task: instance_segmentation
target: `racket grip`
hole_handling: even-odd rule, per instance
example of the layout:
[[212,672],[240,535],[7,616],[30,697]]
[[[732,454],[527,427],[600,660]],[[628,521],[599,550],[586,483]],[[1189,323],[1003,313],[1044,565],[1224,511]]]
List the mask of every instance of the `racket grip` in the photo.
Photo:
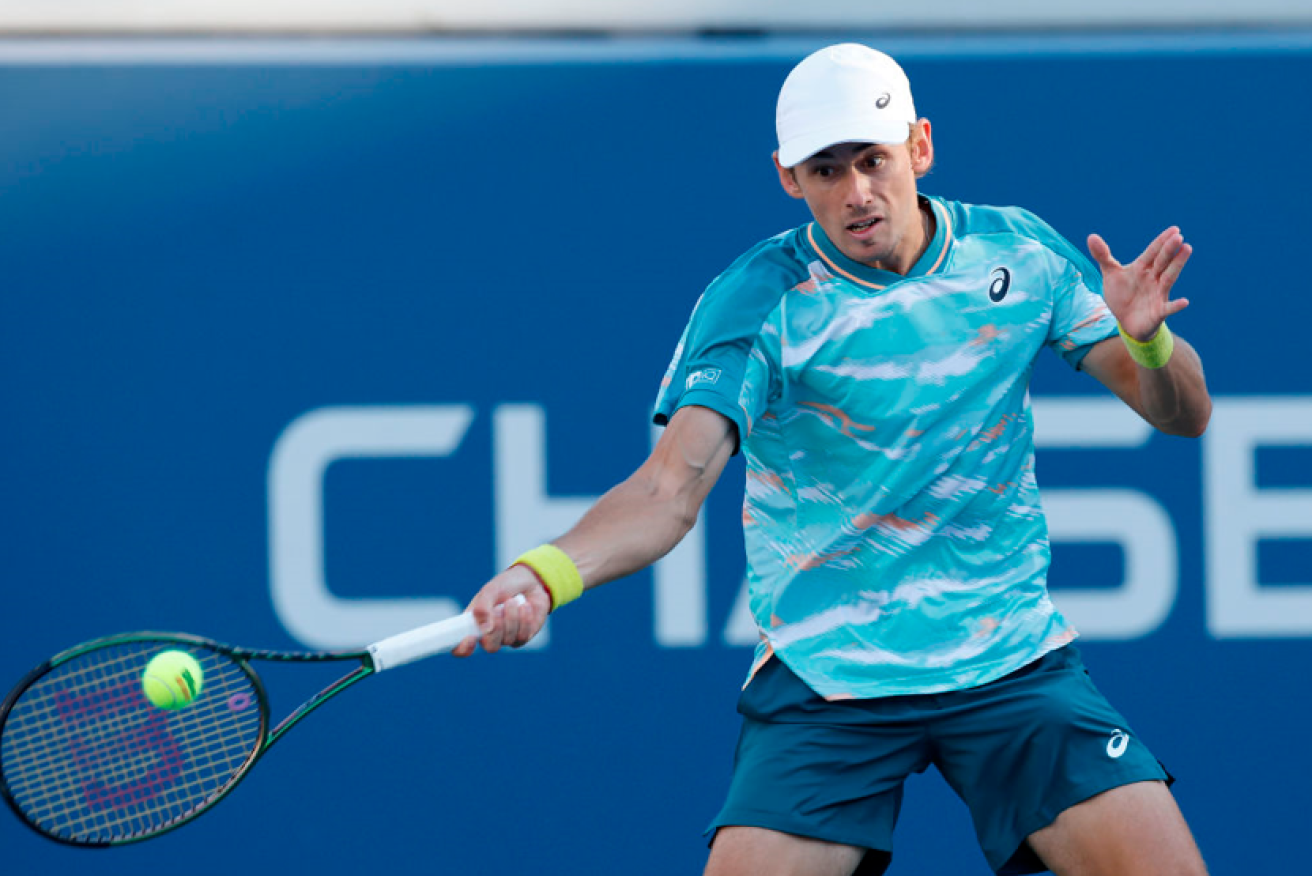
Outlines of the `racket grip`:
[[[367,649],[372,659],[374,671],[379,672],[440,653],[450,651],[466,638],[479,636],[479,630],[472,614],[467,611],[453,617],[397,634],[370,645]],[[522,594],[517,594],[512,602],[522,604],[527,601]]]

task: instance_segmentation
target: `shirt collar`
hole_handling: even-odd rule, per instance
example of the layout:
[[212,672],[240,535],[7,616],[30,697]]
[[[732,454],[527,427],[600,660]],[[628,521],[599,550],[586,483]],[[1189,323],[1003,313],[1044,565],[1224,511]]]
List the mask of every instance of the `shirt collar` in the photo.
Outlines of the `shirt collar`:
[[832,271],[866,288],[879,290],[904,279],[932,274],[942,267],[952,242],[952,226],[950,214],[938,199],[930,196],[918,195],[921,207],[930,209],[935,219],[935,231],[929,246],[905,276],[859,263],[842,254],[827,237],[817,222],[810,222],[805,229],[805,236],[810,245]]

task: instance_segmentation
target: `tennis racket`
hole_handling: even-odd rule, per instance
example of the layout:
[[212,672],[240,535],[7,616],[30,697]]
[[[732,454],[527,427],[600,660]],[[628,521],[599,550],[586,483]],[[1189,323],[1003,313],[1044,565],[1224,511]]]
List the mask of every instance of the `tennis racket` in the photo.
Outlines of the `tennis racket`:
[[[141,632],[98,639],[62,652],[30,672],[0,704],[0,795],[29,827],[54,841],[77,846],[110,847],[155,837],[199,817],[226,796],[285,732],[332,697],[370,675],[449,650],[479,631],[469,612],[381,640],[360,652],[290,652],[244,649],[186,634]],[[251,661],[282,663],[356,662],[357,666],[296,708],[271,731],[267,693]],[[151,658],[167,649],[187,652],[201,665],[203,682],[199,696],[189,706],[171,711],[154,706],[143,692],[142,675]]]

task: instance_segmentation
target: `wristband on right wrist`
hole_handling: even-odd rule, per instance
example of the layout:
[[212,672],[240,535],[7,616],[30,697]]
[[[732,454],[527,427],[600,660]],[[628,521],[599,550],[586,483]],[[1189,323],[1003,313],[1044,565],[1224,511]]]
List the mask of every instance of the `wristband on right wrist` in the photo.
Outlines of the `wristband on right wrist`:
[[529,550],[516,559],[512,565],[524,565],[533,571],[551,598],[550,612],[558,608],[578,598],[583,593],[583,583],[580,573],[570,557],[563,551],[554,545],[548,543]]

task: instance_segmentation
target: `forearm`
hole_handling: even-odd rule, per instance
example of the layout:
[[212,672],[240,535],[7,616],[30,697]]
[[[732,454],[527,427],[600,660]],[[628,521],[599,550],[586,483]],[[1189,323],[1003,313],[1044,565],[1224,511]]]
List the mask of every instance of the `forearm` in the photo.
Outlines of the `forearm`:
[[1119,325],[1121,339],[1111,338],[1094,346],[1081,366],[1107,386],[1157,429],[1168,434],[1197,437],[1206,429],[1212,408],[1199,357],[1190,345],[1164,328],[1166,320],[1188,307],[1188,298],[1170,298],[1171,290],[1193,251],[1175,225],[1161,233],[1137,259],[1125,266],[1117,261],[1100,235],[1089,235],[1090,252],[1102,272],[1104,301]]
[[1121,338],[1113,337],[1097,344],[1084,359],[1081,368],[1104,384],[1149,423],[1162,432],[1173,435],[1198,436],[1204,431],[1210,418],[1211,404],[1199,355],[1187,342],[1176,336],[1170,359],[1161,368],[1149,368],[1135,362]]
[[[549,612],[579,595],[580,578],[584,590],[640,570],[667,554],[693,526],[704,500],[736,447],[736,431],[730,420],[707,408],[691,406],[679,410],[671,419],[651,456],[632,476],[602,496],[573,528],[553,542],[556,550],[541,546],[485,584],[468,606],[482,634],[478,641],[491,652],[505,645],[518,646],[530,640],[542,627]],[[476,648],[472,636],[455,649],[456,656],[469,656]]]
[[604,494],[574,528],[553,542],[572,558],[587,589],[632,574],[657,561],[675,547],[696,521],[699,503],[695,503],[689,494],[662,495],[658,484],[640,472]]
[[575,562],[586,589],[639,571],[671,551],[695,524],[701,506],[736,447],[736,433],[730,421],[712,410],[690,406],[675,414],[650,457],[633,475],[602,496],[573,529],[553,542]]
[[1200,358],[1191,345],[1176,335],[1170,360],[1162,368],[1150,369],[1131,363],[1139,389],[1141,413],[1154,427],[1167,434],[1195,437],[1202,434],[1210,420],[1211,402]]

